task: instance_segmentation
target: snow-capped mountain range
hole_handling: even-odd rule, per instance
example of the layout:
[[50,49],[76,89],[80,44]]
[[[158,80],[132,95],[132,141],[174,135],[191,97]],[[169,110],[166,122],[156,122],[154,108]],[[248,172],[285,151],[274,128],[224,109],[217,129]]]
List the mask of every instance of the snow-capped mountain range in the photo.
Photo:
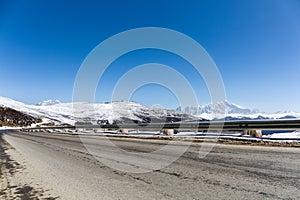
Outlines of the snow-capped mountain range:
[[175,110],[168,110],[161,108],[152,108],[133,102],[126,101],[107,103],[89,103],[85,102],[63,103],[57,100],[48,100],[35,105],[26,104],[4,97],[0,97],[0,106],[11,108],[37,118],[42,119],[43,123],[52,122],[59,124],[65,123],[74,125],[76,122],[85,123],[91,123],[95,124],[100,121],[104,122],[115,123],[164,122],[184,121],[209,120],[214,120],[224,116],[219,113],[224,113],[224,109],[227,113],[225,119],[229,120],[246,119],[275,119],[296,118],[300,118],[300,114],[295,112],[279,112],[274,114],[270,114],[242,107],[238,105],[225,101],[214,104],[201,105],[194,107],[189,106],[184,108],[179,107]]
[[212,120],[220,118],[224,118],[227,120],[243,120],[266,119],[281,119],[300,118],[300,113],[289,111],[284,112],[268,113],[263,112],[256,109],[253,109],[245,108],[236,104],[231,103],[225,100],[221,102],[213,104],[208,104],[196,106],[188,106],[183,108],[179,107],[176,109],[179,113],[180,112],[188,114],[210,120]]

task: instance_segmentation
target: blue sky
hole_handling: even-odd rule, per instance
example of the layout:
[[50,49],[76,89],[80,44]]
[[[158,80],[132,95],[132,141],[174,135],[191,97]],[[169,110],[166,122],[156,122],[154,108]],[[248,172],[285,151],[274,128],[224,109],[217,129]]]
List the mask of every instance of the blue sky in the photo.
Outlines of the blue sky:
[[[256,108],[269,112],[281,110],[291,110],[300,111],[299,99],[300,73],[300,1],[292,0],[277,0],[221,1],[214,0],[204,1],[174,1],[152,0],[118,1],[114,0],[106,1],[24,1],[0,0],[0,95],[5,96],[28,103],[35,103],[47,99],[57,99],[67,102],[72,100],[73,84],[79,67],[91,50],[104,40],[113,35],[129,29],[141,27],[163,27],[179,31],[193,38],[203,46],[215,62],[222,76],[228,100],[247,107]],[[112,64],[99,86],[102,90],[96,94],[96,101],[108,101],[113,87],[120,76],[135,65],[151,62],[156,62],[166,64],[180,70],[190,81],[196,92],[200,103],[209,103],[210,99],[205,84],[195,85],[194,81],[202,78],[194,73],[191,65],[176,56],[166,52],[154,50],[145,50],[130,53],[121,57]],[[131,99],[147,105],[159,104],[169,108],[175,108],[178,102],[172,93],[166,89],[155,85],[149,85],[136,91]]]

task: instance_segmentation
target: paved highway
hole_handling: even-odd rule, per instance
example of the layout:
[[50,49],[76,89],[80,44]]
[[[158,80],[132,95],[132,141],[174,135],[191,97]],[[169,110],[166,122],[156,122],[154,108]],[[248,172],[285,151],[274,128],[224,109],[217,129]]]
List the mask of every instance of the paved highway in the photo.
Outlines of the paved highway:
[[[15,173],[5,173],[4,165],[2,165],[2,176],[4,181],[6,175],[6,188],[1,188],[0,199],[13,199],[25,193],[14,188],[22,188],[22,184],[38,192],[31,194],[32,199],[44,197],[48,194],[48,199],[152,199],[300,199],[300,148],[264,147],[225,145],[217,144],[205,158],[199,158],[199,149],[202,144],[192,144],[180,158],[167,167],[146,173],[134,173],[119,171],[104,164],[98,160],[88,152],[77,135],[72,135],[37,133],[10,133],[3,135],[4,140],[9,144],[3,144],[5,150],[6,162],[15,163],[9,167],[16,166]],[[169,142],[152,140],[111,138],[112,143],[125,150],[135,152],[150,152],[159,149]],[[133,167],[131,161],[126,162],[115,159],[115,153],[106,143],[104,137],[94,136],[84,136],[83,139],[91,152],[100,152],[99,158],[108,160],[116,165],[121,163],[126,169],[126,165]],[[163,155],[166,159],[175,155],[171,153]],[[181,146],[180,141],[173,145]]]

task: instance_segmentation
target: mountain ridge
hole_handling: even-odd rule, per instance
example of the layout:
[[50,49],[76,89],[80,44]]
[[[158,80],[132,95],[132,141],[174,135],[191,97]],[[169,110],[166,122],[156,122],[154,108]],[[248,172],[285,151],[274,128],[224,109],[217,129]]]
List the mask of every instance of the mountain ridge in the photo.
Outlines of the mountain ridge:
[[36,118],[42,119],[43,123],[51,122],[57,124],[62,124],[89,123],[96,124],[100,122],[111,123],[135,123],[166,122],[187,121],[216,120],[220,119],[231,120],[243,120],[266,119],[285,119],[300,118],[300,114],[296,112],[285,112],[269,113],[261,112],[256,109],[251,109],[243,107],[225,100],[214,104],[211,103],[194,107],[192,106],[188,106],[184,108],[179,107],[175,110],[169,110],[161,108],[152,108],[135,102],[127,101],[96,103],[80,102],[62,103],[57,100],[50,100],[44,101],[37,105],[24,104],[24,103],[0,96],[0,105],[8,107]]
[[67,123],[73,125],[76,123],[89,123],[96,124],[100,121],[105,121],[108,123],[139,123],[162,122],[174,122],[184,120],[196,120],[199,119],[190,115],[178,112],[174,110],[168,110],[160,108],[151,108],[134,102],[124,101],[108,103],[91,103],[85,102],[63,103],[56,103],[52,105],[31,105],[20,102],[4,97],[0,97],[0,105],[6,106],[37,118],[41,118],[44,123],[53,122],[57,124]]

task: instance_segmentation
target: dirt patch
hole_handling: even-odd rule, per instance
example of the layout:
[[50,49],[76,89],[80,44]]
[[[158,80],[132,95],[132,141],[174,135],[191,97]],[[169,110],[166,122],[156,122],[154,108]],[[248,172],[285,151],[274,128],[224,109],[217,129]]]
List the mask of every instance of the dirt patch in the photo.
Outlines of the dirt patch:
[[290,147],[299,148],[300,146],[300,142],[284,142],[272,141],[260,140],[256,140],[238,139],[220,139],[219,138],[218,143],[223,144],[243,145],[258,146],[263,146],[280,147]]

